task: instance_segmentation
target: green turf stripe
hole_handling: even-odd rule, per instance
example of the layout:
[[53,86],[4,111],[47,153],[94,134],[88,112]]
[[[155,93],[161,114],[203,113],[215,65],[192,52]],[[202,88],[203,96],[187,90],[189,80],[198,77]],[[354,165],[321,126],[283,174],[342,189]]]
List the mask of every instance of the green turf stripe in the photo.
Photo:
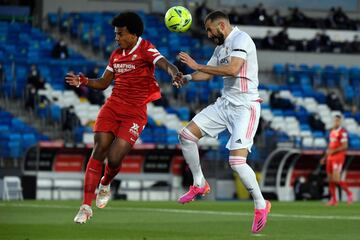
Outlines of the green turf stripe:
[[[136,211],[140,212],[144,211],[155,212],[171,213],[184,214],[204,214],[209,215],[242,216],[252,216],[252,212],[245,213],[239,212],[210,211],[206,210],[193,210],[179,209],[157,208],[146,208],[138,207],[134,208],[130,207],[107,207],[102,210],[113,211],[130,211],[132,212]],[[360,221],[360,216],[337,216],[329,215],[323,216],[317,215],[295,214],[284,214],[270,213],[270,217],[292,219],[327,220],[343,220]],[[73,207],[65,205],[57,205],[35,204],[11,203],[0,203],[0,207],[4,207],[9,208],[9,207],[38,208],[52,208],[57,209],[61,208],[66,209],[73,209]]]

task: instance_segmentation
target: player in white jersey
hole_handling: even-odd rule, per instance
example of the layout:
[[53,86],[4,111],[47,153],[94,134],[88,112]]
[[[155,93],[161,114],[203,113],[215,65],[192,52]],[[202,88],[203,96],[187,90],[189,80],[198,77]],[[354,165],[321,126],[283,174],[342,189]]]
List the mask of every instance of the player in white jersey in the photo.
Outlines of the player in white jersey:
[[189,124],[179,132],[179,137],[184,157],[194,177],[194,182],[189,191],[179,198],[179,203],[186,203],[192,201],[199,195],[204,195],[210,191],[210,187],[203,175],[200,163],[197,143],[199,139],[206,135],[214,137],[226,129],[230,132],[231,136],[226,146],[230,151],[229,163],[233,170],[239,174],[240,178],[252,196],[255,204],[255,213],[252,228],[253,234],[261,231],[265,225],[271,206],[269,201],[264,200],[254,172],[246,162],[247,157],[253,144],[253,139],[257,129],[260,115],[260,100],[258,92],[258,68],[256,47],[250,36],[236,27],[231,26],[227,15],[220,11],[213,11],[204,20],[207,36],[217,44],[212,57],[206,65],[199,64],[186,53],[182,52],[179,55],[180,60],[196,72],[185,76],[181,85],[189,81],[199,81],[210,80],[214,74],[223,76],[224,84],[221,95],[214,104],[210,105],[195,116]]

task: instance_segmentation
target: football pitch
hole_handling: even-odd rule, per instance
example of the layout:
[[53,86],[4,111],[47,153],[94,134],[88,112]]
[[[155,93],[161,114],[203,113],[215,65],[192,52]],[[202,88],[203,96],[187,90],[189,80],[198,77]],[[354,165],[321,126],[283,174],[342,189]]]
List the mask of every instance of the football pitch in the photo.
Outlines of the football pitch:
[[330,240],[334,239],[351,240],[360,239],[360,203],[356,203],[350,206],[342,203],[335,207],[327,207],[321,202],[294,202],[288,203],[272,201],[272,207],[267,226],[260,234],[252,234],[250,230],[252,222],[253,206],[251,201],[216,201],[218,202],[200,200],[186,205],[180,205],[175,202],[143,202],[113,201],[104,209],[93,208],[94,216],[88,223],[81,225],[73,224],[73,219],[78,209],[80,201],[40,201],[0,202],[0,240],[7,240],[15,239],[24,240],[58,239],[89,240],[125,239],[134,240],[153,240],[157,239],[168,240],[191,240],[195,239],[204,240],[245,240],[249,239],[300,240],[312,239],[317,240]]

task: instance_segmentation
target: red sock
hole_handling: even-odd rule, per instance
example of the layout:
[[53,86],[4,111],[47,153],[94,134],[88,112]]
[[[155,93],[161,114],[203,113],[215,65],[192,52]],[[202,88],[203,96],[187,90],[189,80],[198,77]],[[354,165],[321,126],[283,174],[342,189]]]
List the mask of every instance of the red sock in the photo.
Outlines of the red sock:
[[87,165],[87,166],[84,179],[84,195],[83,204],[87,204],[87,205],[91,206],[92,202],[92,201],[95,197],[95,191],[99,183],[99,181],[101,177],[102,171],[102,167],[103,163],[91,157]]
[[351,195],[352,194],[348,187],[347,183],[345,181],[341,181],[338,183],[341,188],[345,191],[347,195]]
[[337,201],[336,194],[336,184],[334,182],[330,181],[329,184],[329,191],[331,199],[332,200]]
[[119,167],[112,168],[114,167],[110,167],[108,163],[107,163],[105,167],[105,171],[104,176],[101,181],[101,184],[104,185],[109,185],[114,178],[118,173],[120,169],[120,165]]

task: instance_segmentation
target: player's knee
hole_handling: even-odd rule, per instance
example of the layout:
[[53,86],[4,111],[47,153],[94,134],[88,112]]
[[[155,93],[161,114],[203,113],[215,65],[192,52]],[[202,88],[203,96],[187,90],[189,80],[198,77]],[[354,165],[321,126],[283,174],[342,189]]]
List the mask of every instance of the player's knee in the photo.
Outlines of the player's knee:
[[108,164],[110,168],[119,168],[121,165],[121,161],[122,159],[115,158],[117,159],[112,158],[108,158]]
[[238,169],[247,165],[246,160],[246,158],[241,156],[230,156],[229,159],[229,164],[231,168],[235,171],[239,170]]
[[184,145],[185,144],[193,143],[197,143],[199,139],[193,134],[192,135],[191,131],[186,128],[184,128],[180,130],[178,137],[180,144]]
[[105,159],[106,156],[109,150],[109,146],[107,146],[104,144],[99,143],[95,143],[94,149],[93,151],[93,155],[97,157],[97,159]]
[[332,180],[335,184],[336,183],[340,182],[340,177],[338,176],[333,176]]

